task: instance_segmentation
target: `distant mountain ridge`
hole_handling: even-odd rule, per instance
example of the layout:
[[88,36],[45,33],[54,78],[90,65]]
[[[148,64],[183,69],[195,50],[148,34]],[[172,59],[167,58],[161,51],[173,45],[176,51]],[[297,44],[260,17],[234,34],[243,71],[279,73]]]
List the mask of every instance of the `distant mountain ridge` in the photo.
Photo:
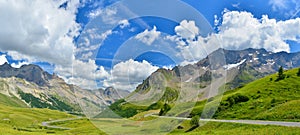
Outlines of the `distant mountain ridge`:
[[53,78],[53,75],[52,75],[47,72],[43,71],[43,69],[36,65],[31,64],[27,65],[24,65],[19,68],[15,68],[8,64],[9,63],[5,63],[2,65],[0,65],[0,77],[4,78],[15,77],[24,79],[30,82],[36,83],[37,85],[42,86],[46,86],[50,84],[47,82]]
[[120,99],[124,98],[130,94],[130,92],[128,91],[123,90],[121,91],[114,89],[116,88],[110,87],[105,88],[107,89],[102,89],[92,90],[92,92],[96,95],[100,97],[106,102],[109,104],[111,104]]
[[[19,68],[15,68],[7,63],[0,65],[0,94],[16,99],[18,103],[22,102],[26,104],[28,107],[47,108],[70,112],[93,113],[100,111],[108,105],[119,99],[127,95],[130,93],[125,91],[120,92],[111,87],[108,88],[102,91],[94,90],[85,90],[75,85],[68,84],[62,79],[55,74],[52,75],[45,71],[37,65],[30,64],[28,65],[24,65]],[[89,110],[82,110],[85,108],[89,108]]]

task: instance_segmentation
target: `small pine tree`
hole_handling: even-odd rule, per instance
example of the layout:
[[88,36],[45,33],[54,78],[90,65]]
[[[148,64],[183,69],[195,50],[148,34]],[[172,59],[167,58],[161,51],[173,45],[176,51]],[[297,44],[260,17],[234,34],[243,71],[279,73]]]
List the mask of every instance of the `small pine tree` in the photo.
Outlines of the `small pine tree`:
[[278,76],[277,81],[282,80],[285,78],[285,74],[283,73],[284,71],[282,66],[281,66],[278,71]]
[[297,74],[297,76],[300,76],[300,69],[299,67]]
[[283,75],[283,67],[281,66],[278,71],[278,75],[281,76]]

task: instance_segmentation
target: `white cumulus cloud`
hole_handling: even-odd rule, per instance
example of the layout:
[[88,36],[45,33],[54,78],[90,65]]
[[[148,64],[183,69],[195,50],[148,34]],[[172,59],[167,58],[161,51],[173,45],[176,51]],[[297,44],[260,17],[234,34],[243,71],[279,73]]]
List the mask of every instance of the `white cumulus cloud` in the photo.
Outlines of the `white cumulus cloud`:
[[145,79],[158,69],[158,67],[154,66],[153,66],[148,62],[146,61],[138,62],[131,59],[130,60],[116,64],[111,71],[111,75],[109,79],[104,80],[104,86],[107,87],[112,86],[120,90],[134,90],[137,86],[139,84]]
[[25,61],[24,62],[12,63],[11,66],[15,68],[20,68],[21,66],[31,64]]
[[104,67],[96,65],[95,61],[93,60],[84,61],[78,60],[73,60],[73,63],[70,65],[66,67],[67,66],[56,66],[54,71],[58,73],[58,75],[62,77],[69,83],[78,85],[84,88],[93,88],[93,89],[97,88],[96,80],[108,78],[109,77],[109,73],[104,69]]
[[129,20],[122,20],[120,21],[119,22],[120,28],[122,28],[122,29],[129,26],[131,24],[127,21]]
[[[77,0],[68,1],[68,5],[65,9],[59,8],[60,4],[65,3],[66,1],[58,1],[46,0],[42,1],[38,0],[23,1],[15,0],[5,0],[0,2],[0,17],[2,21],[0,23],[1,27],[0,36],[0,51],[4,52],[8,52],[13,58],[17,58],[19,55],[26,56],[20,59],[28,58],[31,60],[43,61],[55,64],[59,64],[63,65],[71,61],[74,46],[73,42],[73,38],[79,34],[78,31],[80,29],[80,25],[76,23],[75,18],[76,20],[76,7],[80,1]],[[18,53],[9,53],[13,51]]]
[[267,50],[275,52],[283,51],[290,52],[290,48],[286,41],[288,40],[295,41],[299,41],[298,37],[299,37],[300,33],[299,28],[300,30],[300,18],[292,19],[284,21],[276,21],[275,19],[271,19],[265,14],[261,19],[255,18],[250,12],[244,12],[232,11],[224,14],[223,17],[223,21],[220,27],[219,26],[220,31],[218,34],[222,42],[222,45],[227,49],[234,49],[257,48],[264,48]]
[[180,22],[180,25],[176,26],[175,29],[176,34],[181,37],[187,39],[191,40],[195,38],[198,34],[199,36],[199,28],[195,25],[195,21],[190,21],[184,20]]
[[[196,36],[195,40],[189,40],[183,41],[182,38],[194,38],[195,34],[181,34],[177,32],[177,34],[173,36],[168,36],[164,38],[171,41],[176,42],[180,50],[178,54],[184,58],[184,61],[180,64],[184,65],[192,63],[198,61],[214,51],[219,48],[223,48],[233,50],[240,50],[248,48],[256,48],[258,49],[263,48],[269,51],[276,52],[285,51],[290,53],[290,45],[285,41],[291,41],[300,42],[300,18],[291,19],[283,21],[278,21],[274,19],[270,19],[267,15],[263,15],[262,18],[255,18],[252,13],[247,12],[231,11],[224,11],[220,24],[218,24],[219,33],[210,34],[208,37]],[[187,23],[187,21],[183,21],[179,26],[175,27],[175,31],[183,25]],[[193,29],[199,29],[197,28],[185,29],[188,31],[193,31]]]
[[5,53],[4,55],[0,55],[0,65],[2,65],[7,62],[8,63]]
[[137,34],[139,35],[136,35],[135,39],[136,39],[148,45],[150,45],[160,36],[161,32],[157,31],[157,29],[155,25],[152,30],[149,31],[147,28],[144,32]]

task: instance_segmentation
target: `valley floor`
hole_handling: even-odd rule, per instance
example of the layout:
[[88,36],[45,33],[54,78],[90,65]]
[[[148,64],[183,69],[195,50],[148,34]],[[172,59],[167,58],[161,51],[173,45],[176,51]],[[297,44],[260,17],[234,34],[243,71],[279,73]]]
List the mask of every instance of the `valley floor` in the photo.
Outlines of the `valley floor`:
[[[136,134],[143,133],[145,130],[149,135],[156,134],[186,134],[190,135],[207,134],[220,134],[224,135],[229,134],[233,135],[234,134],[300,134],[300,123],[294,122],[275,122],[269,123],[269,121],[264,121],[232,120],[201,120],[199,127],[190,132],[186,132],[191,128],[189,124],[189,118],[181,118],[165,117],[165,119],[172,120],[178,119],[183,120],[181,124],[182,129],[174,128],[176,129],[167,129],[167,127],[156,127],[158,124],[153,123],[149,126],[141,129],[139,125],[143,123],[143,121],[136,121],[133,125],[131,120],[128,124],[125,119],[117,119],[101,118],[93,120],[88,120],[87,118],[83,118],[70,115],[56,111],[47,110],[43,109],[25,109],[24,114],[28,111],[34,112],[38,110],[39,114],[37,117],[28,115],[23,117],[23,115],[19,115],[19,118],[14,120],[14,116],[18,116],[16,111],[14,115],[6,116],[6,119],[2,117],[0,121],[0,134],[3,135],[15,134],[22,135],[30,135],[34,134],[38,135],[45,134],[57,134],[62,135],[67,134],[71,134],[86,135],[84,134],[98,135],[107,134],[103,131],[99,130],[104,128],[113,132],[107,132],[108,135],[113,133],[118,134]],[[146,129],[155,129],[150,131]],[[21,123],[18,123],[18,119]],[[255,125],[257,124],[263,124],[261,125]],[[36,121],[40,121],[39,123]]]

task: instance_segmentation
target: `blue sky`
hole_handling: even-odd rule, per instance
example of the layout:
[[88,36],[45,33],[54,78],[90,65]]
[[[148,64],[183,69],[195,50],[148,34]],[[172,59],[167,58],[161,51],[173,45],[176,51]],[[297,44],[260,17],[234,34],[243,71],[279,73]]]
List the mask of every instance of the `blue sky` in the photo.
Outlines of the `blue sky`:
[[[154,0],[150,1],[144,0],[135,1],[103,0],[47,0],[43,2],[35,0],[31,3],[10,1],[2,3],[0,7],[6,14],[0,12],[0,17],[7,21],[0,23],[3,27],[0,40],[0,64],[7,61],[17,67],[26,64],[37,64],[50,73],[55,72],[68,82],[77,84],[86,88],[107,87],[112,85],[121,89],[132,89],[154,71],[158,68],[171,68],[177,65],[183,65],[197,61],[219,47],[227,49],[264,48],[270,51],[279,51],[300,52],[300,34],[296,28],[300,28],[300,3],[296,0],[190,0]],[[15,32],[8,28],[16,28]]]
[[[254,17],[260,19],[264,15],[268,15],[270,19],[271,17],[278,21],[282,20],[286,20],[298,17],[300,15],[292,16],[288,16],[284,13],[286,9],[282,9],[282,11],[277,11],[273,10],[273,6],[270,1],[252,0],[245,0],[241,1],[237,0],[212,0],[208,1],[188,0],[184,0],[182,1],[191,6],[201,13],[211,26],[211,27],[215,27],[215,15],[216,15],[220,20],[222,16],[225,9],[232,11],[246,11],[252,13]],[[110,37],[105,40],[99,51],[102,52],[97,54],[96,58],[106,58],[103,60],[98,60],[96,64],[104,66],[108,68],[112,66],[110,61],[107,61],[106,59],[113,59],[113,56],[120,45],[131,37],[147,29],[151,29],[152,26],[156,26],[159,31],[173,35],[175,34],[174,27],[179,24],[163,18],[149,17],[142,17],[134,20],[130,20],[130,23],[132,26],[137,28],[135,32],[128,32],[128,28],[123,30],[123,35],[115,34],[110,35]],[[95,10],[100,7],[92,7],[94,2],[90,2],[92,3],[87,3],[85,7],[80,8],[77,15],[77,21],[84,26],[91,20],[88,15],[91,11]],[[162,56],[153,53],[153,56],[148,56],[148,61],[151,61],[152,64],[160,66],[170,64],[168,65],[177,64],[171,61],[165,62],[153,61],[150,59],[157,59],[157,57],[161,58]],[[288,44],[290,44],[291,52],[298,52],[300,49],[299,43],[291,41],[287,41]],[[111,5],[115,3],[115,1],[111,2],[107,1],[100,4],[99,6],[104,8]],[[147,27],[143,26],[139,26],[138,19],[142,19],[143,21],[147,23]],[[116,31],[121,31],[121,28],[115,28]],[[214,31],[217,32],[216,27]],[[140,57],[138,60],[141,61]],[[168,59],[167,57],[164,58]]]
[[[285,15],[286,9],[282,9],[282,11],[274,11],[272,8],[273,5],[267,0],[263,1],[259,0],[209,0],[201,0],[203,1],[195,0],[181,0],[184,2],[188,4],[199,11],[199,12],[203,14],[206,19],[212,24],[210,25],[214,25],[214,15],[222,16],[221,15],[225,8],[226,8],[233,11],[247,11],[252,13],[255,17],[259,18],[263,15],[269,15],[270,18],[274,18],[278,20],[285,20],[293,18],[299,17],[299,13],[294,16],[289,16]],[[96,7],[91,6],[96,2],[93,1],[88,3],[87,2],[86,6],[79,8],[77,15],[77,21],[83,24],[84,26],[87,22],[88,24],[89,19],[87,16],[91,10],[94,10],[98,8],[98,6]],[[103,1],[99,6],[104,8],[105,7],[110,5],[116,2],[116,0],[111,2],[108,2],[111,0],[106,0],[108,1]],[[290,9],[297,8],[292,5],[288,5],[287,9]]]

